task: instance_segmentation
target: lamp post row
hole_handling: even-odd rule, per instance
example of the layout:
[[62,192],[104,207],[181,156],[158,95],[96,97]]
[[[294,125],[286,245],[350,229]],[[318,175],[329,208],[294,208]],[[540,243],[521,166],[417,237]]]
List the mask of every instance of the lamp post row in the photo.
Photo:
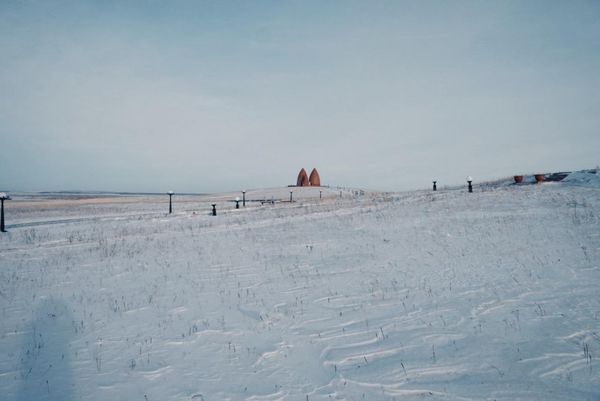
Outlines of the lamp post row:
[[[169,214],[173,213],[172,212],[172,197],[174,193],[173,191],[168,191],[167,193],[169,196]],[[242,203],[242,207],[246,207],[246,189],[242,191],[242,197],[241,201]],[[472,177],[467,178],[469,192],[472,192]],[[212,204],[212,215],[216,217],[216,204]],[[237,196],[235,200],[236,204],[235,208],[239,209],[240,198]],[[437,191],[437,181],[433,181],[433,191]],[[290,195],[289,201],[293,203],[293,191],[289,191]],[[319,190],[319,199],[322,199],[322,190]],[[342,191],[340,191],[339,196],[342,197]]]
[[[473,181],[472,177],[468,176],[470,177],[467,177],[468,191],[470,193],[474,192],[473,191],[472,183]],[[437,191],[437,181],[433,180],[435,181],[432,181],[433,185],[433,191]]]
[[[0,200],[1,204],[0,209],[0,232],[6,232],[5,228],[4,205],[4,201],[12,199],[5,193],[0,193]],[[166,193],[169,195],[169,214],[172,214],[172,198],[175,192],[171,190]],[[469,176],[467,178],[468,188],[468,192],[473,193],[472,183],[473,179]],[[242,206],[245,207],[246,205],[246,192],[244,189],[242,192]],[[212,204],[212,215],[215,216],[217,215],[216,208],[216,204]],[[236,209],[239,209],[239,204],[240,200],[237,196],[235,200],[236,204]],[[437,191],[437,181],[433,181],[433,191]],[[293,202],[293,191],[290,191],[290,202]],[[319,190],[319,199],[322,199],[322,190]],[[340,197],[342,196],[342,192],[340,190]]]
[[[172,196],[174,195],[174,191],[171,190],[167,192],[167,195],[169,195],[169,214],[172,214]],[[4,231],[4,216],[3,203],[5,199],[10,199],[9,197],[7,198],[2,198],[2,231]],[[246,192],[244,189],[242,192],[242,206],[245,207],[246,205]],[[212,208],[212,215],[215,216],[217,215],[216,206],[216,204],[211,204]],[[236,209],[239,209],[239,205],[240,199],[238,196],[235,200],[236,204]],[[290,201],[291,199],[291,191],[290,193]]]
[[[468,192],[471,193],[473,192],[472,184],[473,180],[471,176],[467,177],[468,188]],[[169,199],[169,213],[172,213],[172,199],[173,191],[168,191]],[[246,190],[242,190],[242,206],[245,207],[246,205]],[[215,216],[217,215],[216,204],[211,204],[212,208],[212,215]],[[236,196],[235,200],[236,204],[235,208],[239,209],[240,198]],[[437,191],[437,180],[432,181],[433,185],[433,191]],[[289,202],[293,202],[293,191],[289,191],[290,195]],[[322,199],[322,190],[319,190],[319,199]],[[342,196],[342,191],[340,191],[340,199]]]
[[[173,213],[172,212],[172,197],[174,193],[173,191],[168,191],[169,199],[169,214]],[[472,194],[473,190],[472,184],[473,180],[472,177],[467,177],[468,188],[468,192]],[[242,190],[242,207],[246,207],[246,190]],[[437,180],[432,181],[433,185],[433,191],[437,191]],[[239,204],[240,200],[238,196],[235,200],[236,204],[236,209],[239,209]],[[290,191],[290,197],[289,199],[290,203],[293,202],[293,191]],[[216,215],[216,203],[213,207],[213,215]],[[322,199],[322,190],[319,190],[319,199]],[[342,196],[342,191],[340,191],[340,199]],[[5,198],[1,201],[3,202]],[[6,196],[6,194],[3,195]],[[4,225],[1,226],[4,227]]]
[[[173,213],[172,212],[172,196],[174,195],[174,191],[169,191],[168,190],[167,195],[169,195],[169,214]],[[243,190],[242,193],[242,200],[241,198],[242,206],[245,207],[246,205],[246,190]],[[212,209],[212,215],[215,216],[217,215],[216,205],[214,202],[212,205],[211,203]],[[236,196],[235,200],[236,204],[235,209],[239,209],[240,198]],[[293,202],[293,191],[290,191],[290,202]],[[319,199],[322,199],[322,190],[319,190]],[[341,190],[340,192],[340,197],[341,195]]]

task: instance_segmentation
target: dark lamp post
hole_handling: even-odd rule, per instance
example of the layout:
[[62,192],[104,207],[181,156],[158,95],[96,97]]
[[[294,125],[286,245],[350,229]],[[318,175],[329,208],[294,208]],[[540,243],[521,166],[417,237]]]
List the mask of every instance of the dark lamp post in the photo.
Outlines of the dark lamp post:
[[216,205],[217,204],[212,204],[212,214],[213,216],[217,216]]
[[0,210],[1,208],[0,217],[0,232],[6,232],[5,227],[4,208],[4,200],[8,200],[12,199],[5,193],[0,193],[0,197],[1,205]]
[[239,206],[240,198],[238,197],[237,196],[235,200],[236,204],[235,208],[238,209],[239,209]]
[[468,187],[468,192],[471,193],[473,192],[472,183],[473,180],[471,176],[467,177]]
[[293,191],[290,191],[290,204],[293,200]]
[[243,197],[242,198],[242,206],[245,207],[246,199],[245,194],[246,196],[246,192],[244,189],[242,192]]
[[173,213],[172,212],[172,197],[174,193],[173,191],[168,191],[167,193],[169,196],[169,214]]
[[321,200],[322,198],[322,190],[319,191],[320,197]]
[[433,191],[437,191],[437,181],[433,181]]

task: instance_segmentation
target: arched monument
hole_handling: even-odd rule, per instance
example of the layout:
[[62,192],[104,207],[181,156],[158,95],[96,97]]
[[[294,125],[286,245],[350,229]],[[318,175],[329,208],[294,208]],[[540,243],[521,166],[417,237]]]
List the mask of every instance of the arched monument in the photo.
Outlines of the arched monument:
[[309,185],[314,186],[321,186],[319,173],[318,172],[316,168],[313,168],[309,178]]
[[297,186],[308,186],[310,185],[308,176],[307,175],[306,171],[302,168],[299,173],[297,179]]

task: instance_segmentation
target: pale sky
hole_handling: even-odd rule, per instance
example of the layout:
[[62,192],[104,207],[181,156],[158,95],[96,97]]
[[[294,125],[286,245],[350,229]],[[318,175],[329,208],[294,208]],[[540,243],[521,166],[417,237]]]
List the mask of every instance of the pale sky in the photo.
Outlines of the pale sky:
[[429,188],[433,178],[441,185],[461,184],[469,174],[477,181],[519,174],[593,168],[600,163],[600,1],[257,1],[1,1],[0,6],[0,191],[76,190],[209,192],[280,186],[294,183],[298,170],[318,167],[323,184],[386,190]]

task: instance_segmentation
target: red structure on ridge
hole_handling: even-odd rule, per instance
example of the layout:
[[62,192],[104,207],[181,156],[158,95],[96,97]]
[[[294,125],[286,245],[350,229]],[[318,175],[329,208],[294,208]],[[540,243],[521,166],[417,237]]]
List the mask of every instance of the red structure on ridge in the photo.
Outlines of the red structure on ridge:
[[316,169],[317,168],[313,168],[309,178],[309,185],[314,186],[321,186],[319,173],[318,172]]
[[297,179],[297,186],[308,186],[310,185],[308,176],[307,175],[306,171],[302,168],[299,173]]
[[297,181],[296,186],[321,186],[319,174],[315,167],[311,172],[310,177],[307,174],[304,168],[302,168],[299,173],[297,177]]

